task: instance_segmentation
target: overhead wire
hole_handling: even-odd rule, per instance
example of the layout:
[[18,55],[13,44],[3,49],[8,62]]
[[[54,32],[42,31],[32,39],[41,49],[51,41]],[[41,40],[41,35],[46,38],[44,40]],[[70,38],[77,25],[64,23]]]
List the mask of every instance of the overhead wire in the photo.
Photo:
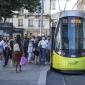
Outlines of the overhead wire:
[[[62,12],[61,12],[59,0],[58,1],[58,5],[60,13],[59,16],[60,18],[60,16]],[[67,2],[70,0],[66,0],[64,10],[64,12],[67,4]]]
[[66,0],[65,7],[64,6],[64,11],[65,11],[67,4],[67,2],[70,0]]
[[[61,11],[60,7],[61,9],[60,4],[59,0],[58,0],[58,5],[60,13]],[[67,3],[69,0],[66,0],[64,8],[64,12],[67,4]]]
[[[76,2],[78,8],[79,3],[78,5],[79,1],[80,0],[77,0],[77,4]],[[83,2],[83,1],[84,0],[81,0],[81,6]]]
[[[60,0],[58,0],[58,7],[60,12],[59,17],[60,19],[61,14],[62,14],[60,5],[60,1],[59,3]],[[72,0],[66,0],[63,12],[66,10],[67,2]],[[78,0],[78,1],[79,1],[80,0]]]
[[61,12],[59,0],[58,1],[58,5],[60,13]]
[[[78,5],[79,1],[80,0],[77,0],[73,7],[72,6],[72,11],[74,8],[76,4],[77,8],[79,4]],[[82,1],[83,1],[84,0],[82,0]]]

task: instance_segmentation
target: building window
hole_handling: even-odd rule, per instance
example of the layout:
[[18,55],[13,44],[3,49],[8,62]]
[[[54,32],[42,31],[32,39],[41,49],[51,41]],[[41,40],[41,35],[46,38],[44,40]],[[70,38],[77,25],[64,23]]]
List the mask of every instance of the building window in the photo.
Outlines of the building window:
[[[41,27],[41,20],[39,19],[38,23],[38,27]],[[44,27],[44,24],[42,22],[42,27]]]
[[28,25],[29,27],[33,27],[33,19],[29,19],[28,21]]
[[56,0],[51,0],[51,8],[52,10],[56,9]]
[[18,26],[23,26],[23,19],[18,19]]

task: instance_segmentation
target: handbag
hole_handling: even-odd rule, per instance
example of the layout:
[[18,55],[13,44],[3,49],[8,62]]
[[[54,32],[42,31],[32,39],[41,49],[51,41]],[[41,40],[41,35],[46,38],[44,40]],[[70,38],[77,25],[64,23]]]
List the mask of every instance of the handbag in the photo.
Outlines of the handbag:
[[20,61],[20,65],[25,65],[27,62],[27,58],[26,60],[25,56],[22,56]]

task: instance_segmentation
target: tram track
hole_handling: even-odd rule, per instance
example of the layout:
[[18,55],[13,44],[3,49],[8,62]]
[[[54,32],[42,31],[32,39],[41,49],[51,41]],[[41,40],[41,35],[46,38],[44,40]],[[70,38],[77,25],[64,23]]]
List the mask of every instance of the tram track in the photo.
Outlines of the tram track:
[[47,84],[45,85],[53,85],[51,84],[56,85],[85,85],[85,74],[74,75],[76,74],[72,75],[62,74],[60,73],[49,71],[47,78]]
[[85,80],[85,75],[83,75],[82,76]]
[[67,85],[65,77],[63,75],[63,85]]
[[85,76],[81,75],[63,75],[63,81],[64,85],[85,85]]

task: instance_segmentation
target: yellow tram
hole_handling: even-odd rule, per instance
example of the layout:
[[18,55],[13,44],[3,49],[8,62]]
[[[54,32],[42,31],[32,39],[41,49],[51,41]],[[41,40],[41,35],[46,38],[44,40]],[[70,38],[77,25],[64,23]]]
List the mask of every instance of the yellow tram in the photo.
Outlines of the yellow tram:
[[84,16],[85,18],[85,13],[78,11],[63,11],[65,12],[61,12],[59,18],[59,19],[55,26],[53,26],[51,31],[52,35],[52,52],[51,56],[52,60],[51,64],[51,68],[54,69],[62,71],[69,71],[67,72],[72,71],[70,72],[74,71],[78,72],[83,71],[85,71],[85,20]]

